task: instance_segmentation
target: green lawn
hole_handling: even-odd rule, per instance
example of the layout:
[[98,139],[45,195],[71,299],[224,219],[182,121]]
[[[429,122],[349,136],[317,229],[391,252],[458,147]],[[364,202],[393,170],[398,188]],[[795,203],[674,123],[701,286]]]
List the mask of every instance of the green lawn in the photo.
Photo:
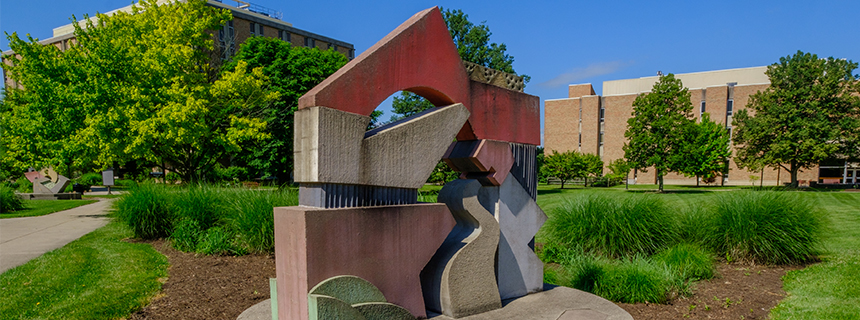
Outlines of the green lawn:
[[829,226],[824,238],[826,252],[822,257],[822,262],[801,270],[791,272],[784,277],[784,289],[790,294],[770,313],[773,319],[860,319],[860,192],[816,192],[807,194],[816,200],[820,208],[828,213]]
[[[779,304],[770,314],[773,319],[860,319],[860,192],[850,192],[835,190],[815,190],[809,189],[798,194],[815,202],[820,210],[826,217],[826,231],[824,232],[822,262],[797,271],[791,272],[784,277],[784,288],[788,293],[788,297]],[[610,188],[586,188],[578,187],[559,189],[557,185],[540,185],[539,190],[538,203],[548,215],[569,196],[578,193],[628,193],[657,188],[652,185],[631,186],[631,191],[625,191],[623,185]],[[708,187],[664,186],[669,192],[659,195],[671,205],[683,207],[714,201],[713,197],[724,192],[731,192],[731,187]],[[540,232],[536,241],[542,243],[542,236]]]
[[0,219],[7,218],[39,216],[70,209],[81,206],[97,202],[97,200],[25,200],[24,202],[26,209],[0,214]]
[[131,236],[131,232],[122,223],[113,222],[61,248],[48,253],[21,266],[11,269],[0,275],[0,318],[7,319],[112,319],[123,318],[146,305],[150,299],[160,290],[163,279],[167,276],[168,260],[147,244],[131,243],[122,240]]

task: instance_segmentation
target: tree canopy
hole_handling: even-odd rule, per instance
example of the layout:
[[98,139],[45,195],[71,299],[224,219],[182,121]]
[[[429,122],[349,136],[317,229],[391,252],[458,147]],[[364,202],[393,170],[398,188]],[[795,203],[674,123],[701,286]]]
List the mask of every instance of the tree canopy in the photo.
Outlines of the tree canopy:
[[722,125],[711,121],[708,113],[703,113],[701,121],[688,127],[692,131],[683,135],[689,138],[684,147],[684,156],[681,160],[679,172],[686,176],[697,178],[697,186],[699,183],[699,177],[709,179],[728,172],[728,163],[731,153],[729,142],[729,135],[727,129]]
[[809,168],[830,157],[839,156],[847,157],[860,155],[860,89],[857,75],[853,74],[858,64],[849,60],[832,58],[820,58],[816,55],[799,51],[793,55],[779,58],[779,62],[768,66],[766,73],[771,83],[767,89],[752,95],[746,109],[738,111],[733,120],[735,128],[733,140],[736,150],[736,162],[742,167],[766,166],[774,168],[781,167],[789,172],[792,185],[797,186],[797,174],[800,169]]
[[26,42],[14,34],[8,36],[11,47],[18,56],[8,56],[12,66],[3,66],[11,78],[21,84],[24,88],[7,88],[2,126],[5,130],[2,140],[8,155],[26,166],[52,165],[61,170],[92,163],[103,168],[138,159],[145,159],[157,164],[169,163],[185,181],[193,181],[212,168],[217,160],[227,153],[238,151],[244,142],[267,137],[262,131],[267,124],[254,113],[278,97],[278,93],[267,90],[267,79],[261,70],[248,68],[246,63],[239,63],[234,71],[218,75],[218,67],[211,63],[214,51],[211,32],[232,18],[228,10],[216,10],[199,0],[158,5],[155,0],[146,0],[134,5],[131,13],[118,12],[110,16],[99,14],[97,22],[88,19],[84,29],[74,20],[76,41],[65,51],[42,45],[29,36]]
[[345,56],[333,50],[322,51],[315,48],[295,47],[279,39],[260,37],[251,37],[244,42],[232,60],[224,64],[223,70],[228,73],[234,71],[242,63],[247,63],[249,68],[261,68],[263,73],[269,80],[269,89],[279,94],[279,98],[269,105],[259,110],[258,116],[267,122],[263,132],[269,137],[258,141],[250,141],[234,161],[240,161],[245,165],[257,170],[257,176],[263,174],[274,175],[282,182],[288,182],[293,169],[293,115],[297,108],[298,98],[328,77],[349,61]]
[[656,170],[659,190],[663,191],[663,176],[669,172],[680,172],[683,168],[683,161],[686,156],[685,149],[689,140],[690,126],[694,124],[692,118],[692,105],[689,93],[680,80],[671,73],[660,77],[653,87],[650,93],[641,95],[634,100],[632,116],[628,120],[628,125],[625,136],[628,140],[623,147],[625,157],[633,168],[642,169],[652,167]]
[[603,169],[603,162],[597,155],[580,153],[576,151],[567,151],[565,152],[555,152],[549,155],[543,156],[543,164],[541,168],[548,176],[555,177],[561,181],[561,188],[564,188],[565,183],[571,179],[580,178],[586,179],[585,185],[588,186],[587,179],[591,176],[601,176]]

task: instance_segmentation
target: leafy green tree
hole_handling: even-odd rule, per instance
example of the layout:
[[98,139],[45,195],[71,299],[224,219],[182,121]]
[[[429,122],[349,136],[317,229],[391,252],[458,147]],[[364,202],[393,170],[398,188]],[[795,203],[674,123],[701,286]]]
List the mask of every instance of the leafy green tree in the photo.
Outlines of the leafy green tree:
[[619,158],[610,162],[606,167],[611,171],[607,178],[614,180],[624,180],[625,184],[625,188],[627,188],[627,181],[626,181],[630,171],[632,168],[629,162],[628,162],[623,158]]
[[683,164],[684,148],[688,139],[689,126],[693,125],[692,116],[692,105],[687,88],[683,87],[681,80],[676,78],[671,73],[661,77],[654,85],[650,93],[638,96],[633,103],[632,117],[628,119],[628,127],[625,133],[628,142],[624,144],[625,157],[634,168],[643,169],[653,166],[657,174],[659,191],[663,192],[663,176],[669,172],[681,170]]
[[696,177],[698,187],[700,177],[708,179],[727,172],[728,170],[728,161],[731,156],[731,151],[729,147],[729,137],[727,129],[721,125],[711,121],[708,113],[704,113],[700,122],[692,125],[687,128],[692,131],[684,136],[692,138],[686,142],[683,161],[680,171],[683,175],[690,177]]
[[733,120],[735,128],[733,140],[736,150],[736,162],[743,167],[751,167],[757,164],[775,168],[781,167],[790,173],[792,187],[797,185],[797,175],[800,169],[813,167],[823,160],[835,155],[856,156],[860,153],[860,104],[858,76],[852,73],[859,65],[849,60],[830,58],[820,58],[816,55],[799,51],[793,55],[780,58],[778,63],[771,64],[766,71],[771,83],[768,88],[751,96],[747,109],[738,111]]
[[255,115],[257,110],[267,105],[279,95],[267,90],[267,80],[260,69],[251,70],[243,62],[233,71],[218,76],[217,68],[210,62],[214,52],[211,32],[232,18],[229,11],[206,6],[205,0],[194,0],[158,5],[155,0],[145,0],[134,6],[131,13],[118,12],[110,16],[99,14],[97,22],[88,19],[83,29],[74,20],[76,43],[63,52],[52,46],[43,46],[34,39],[22,40],[15,34],[8,36],[12,48],[20,57],[10,56],[11,66],[3,66],[11,77],[22,85],[23,89],[7,88],[8,113],[3,116],[4,143],[13,156],[21,156],[27,166],[53,165],[60,170],[89,162],[105,167],[141,158],[160,164],[168,163],[185,181],[195,181],[212,169],[217,160],[238,151],[246,141],[265,138],[265,122]]
[[[513,68],[514,57],[506,53],[506,44],[490,43],[491,33],[488,26],[483,22],[478,26],[468,20],[468,15],[459,9],[453,10],[443,10],[442,14],[460,56],[462,60],[472,62],[487,67],[512,74],[516,74]],[[404,90],[399,96],[394,97],[392,105],[394,115],[388,120],[391,122],[408,117],[412,115],[433,107],[433,104],[416,94]],[[528,82],[531,78],[524,74],[524,82]]]
[[333,50],[322,51],[314,48],[294,47],[280,39],[260,37],[252,37],[244,42],[232,60],[223,65],[224,72],[233,72],[240,63],[247,63],[249,68],[261,68],[263,73],[269,80],[269,89],[278,93],[280,98],[259,111],[259,115],[267,124],[263,131],[269,137],[260,141],[251,141],[238,156],[238,160],[262,173],[276,176],[281,183],[289,182],[293,167],[293,115],[297,108],[298,98],[328,77],[349,61],[345,56]]
[[585,179],[585,186],[588,186],[588,181],[589,177],[602,177],[604,162],[600,158],[600,157],[595,154],[585,153],[587,154],[580,154],[578,155],[581,159],[584,165],[581,171],[578,176]]
[[545,162],[543,166],[545,169],[547,174],[560,180],[562,189],[564,188],[565,182],[578,177],[583,177],[588,165],[581,154],[575,151],[569,151],[565,152],[556,152],[544,157]]

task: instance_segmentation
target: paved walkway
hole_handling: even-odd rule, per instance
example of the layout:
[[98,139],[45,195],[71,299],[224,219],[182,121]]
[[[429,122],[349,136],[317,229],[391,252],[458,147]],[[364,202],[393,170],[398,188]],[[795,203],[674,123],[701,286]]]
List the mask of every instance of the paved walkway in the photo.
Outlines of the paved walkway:
[[0,219],[0,273],[25,263],[47,252],[61,247],[74,240],[107,224],[109,220],[106,215],[113,199],[103,199],[98,202],[43,216]]

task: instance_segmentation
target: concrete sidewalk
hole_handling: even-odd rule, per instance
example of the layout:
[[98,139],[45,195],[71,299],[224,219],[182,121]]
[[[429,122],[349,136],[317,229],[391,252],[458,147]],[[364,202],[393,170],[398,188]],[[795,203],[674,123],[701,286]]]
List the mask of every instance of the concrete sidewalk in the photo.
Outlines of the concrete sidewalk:
[[98,202],[43,216],[0,219],[0,273],[25,263],[47,252],[61,247],[74,240],[107,224],[109,220],[106,215],[113,199],[103,199]]

